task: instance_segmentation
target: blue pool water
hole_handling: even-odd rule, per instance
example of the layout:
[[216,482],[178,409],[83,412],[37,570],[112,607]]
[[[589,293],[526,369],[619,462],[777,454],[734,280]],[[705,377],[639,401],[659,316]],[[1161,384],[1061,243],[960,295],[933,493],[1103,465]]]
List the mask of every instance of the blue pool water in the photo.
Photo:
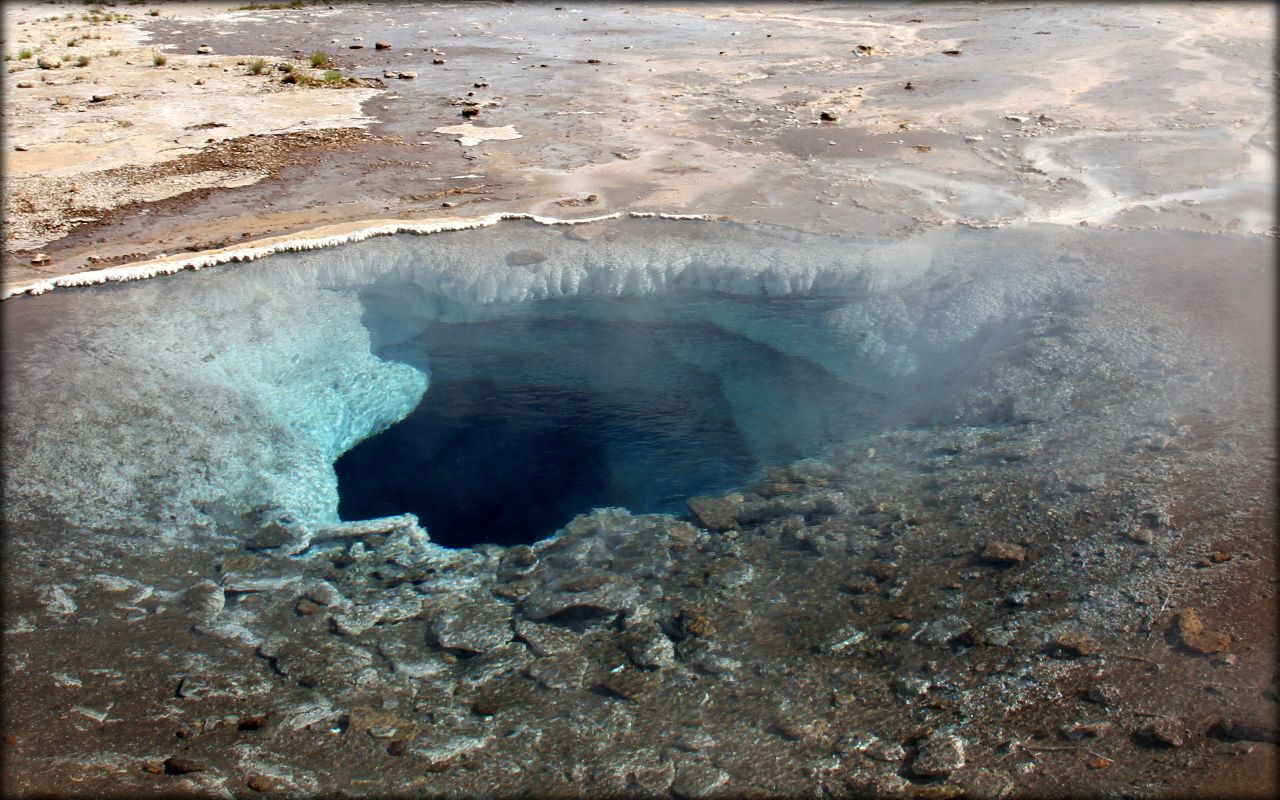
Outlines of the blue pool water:
[[[808,362],[705,323],[672,321],[619,321],[610,301],[577,299],[523,304],[516,319],[430,325],[419,336],[382,349],[379,355],[418,367],[430,373],[430,385],[420,404],[407,418],[357,445],[336,461],[341,518],[357,519],[411,512],[417,514],[435,542],[454,547],[490,542],[512,545],[544,538],[579,514],[596,507],[623,506],[635,512],[680,512],[688,496],[730,489],[747,481],[763,467],[811,455],[830,442],[843,439],[858,420],[850,387]],[[816,409],[823,423],[798,431],[786,423],[787,409]],[[593,311],[607,311],[612,320],[592,319]]]

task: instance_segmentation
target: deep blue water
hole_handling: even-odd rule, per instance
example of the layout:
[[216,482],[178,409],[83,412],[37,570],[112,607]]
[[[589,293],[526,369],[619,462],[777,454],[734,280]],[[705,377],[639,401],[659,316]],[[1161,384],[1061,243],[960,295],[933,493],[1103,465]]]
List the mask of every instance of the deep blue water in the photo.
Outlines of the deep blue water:
[[[456,547],[488,542],[511,544],[543,539],[581,513],[596,507],[623,506],[637,513],[682,511],[687,496],[730,489],[749,481],[762,467],[807,456],[826,443],[811,424],[798,434],[781,416],[781,409],[836,408],[847,387],[813,365],[705,323],[593,320],[545,312],[583,301],[540,301],[510,320],[431,325],[413,339],[381,347],[379,355],[429,369],[431,386],[411,416],[356,446],[336,462],[342,519],[357,519],[412,512],[425,524],[433,542]],[[830,431],[835,441],[848,431]]]

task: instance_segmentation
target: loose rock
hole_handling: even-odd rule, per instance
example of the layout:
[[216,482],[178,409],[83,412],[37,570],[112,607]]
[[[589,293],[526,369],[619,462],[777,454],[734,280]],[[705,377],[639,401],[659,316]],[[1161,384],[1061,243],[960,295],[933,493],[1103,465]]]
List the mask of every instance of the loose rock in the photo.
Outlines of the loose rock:
[[923,777],[944,777],[965,766],[965,741],[959,737],[952,735],[934,734],[921,743],[916,757],[911,766],[912,772]]
[[1174,623],[1177,636],[1184,646],[1195,653],[1204,654],[1222,653],[1229,649],[1231,638],[1225,633],[1209,631],[1205,627],[1197,611],[1193,608],[1186,608],[1179,612]]
[[1096,640],[1086,634],[1076,631],[1071,631],[1061,634],[1053,640],[1052,645],[1061,655],[1072,657],[1080,657],[1093,655],[1099,652],[1100,646]]
[[1007,565],[1024,562],[1028,553],[1026,547],[1017,544],[996,540],[992,540],[987,542],[980,555],[981,560],[994,564]]
[[186,774],[203,771],[207,768],[201,763],[185,757],[178,756],[174,756],[164,760],[164,768],[166,773],[176,775]]
[[1139,737],[1157,745],[1176,748],[1184,745],[1184,730],[1172,720],[1158,719],[1150,722],[1138,729],[1137,733]]

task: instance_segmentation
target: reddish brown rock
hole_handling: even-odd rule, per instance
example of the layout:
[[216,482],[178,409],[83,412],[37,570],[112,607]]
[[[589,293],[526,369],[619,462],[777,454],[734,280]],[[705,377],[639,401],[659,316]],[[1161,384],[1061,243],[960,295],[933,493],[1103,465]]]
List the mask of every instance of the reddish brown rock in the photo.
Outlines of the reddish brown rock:
[[1225,633],[1207,630],[1197,611],[1193,608],[1186,608],[1179,612],[1174,623],[1175,631],[1182,644],[1193,652],[1201,654],[1215,654],[1224,652],[1229,649],[1231,637]]

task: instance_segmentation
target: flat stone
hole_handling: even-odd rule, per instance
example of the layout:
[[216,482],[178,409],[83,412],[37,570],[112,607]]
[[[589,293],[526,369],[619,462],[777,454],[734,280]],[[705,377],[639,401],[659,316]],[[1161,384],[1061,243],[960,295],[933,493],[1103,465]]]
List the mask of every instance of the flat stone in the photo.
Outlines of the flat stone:
[[212,54],[214,51],[211,45],[203,44],[198,46],[196,50],[197,54]]
[[634,606],[638,597],[638,589],[633,583],[616,578],[608,578],[598,586],[580,591],[574,591],[568,588],[545,587],[530,594],[520,606],[525,618],[537,621],[544,620],[574,609],[599,612],[606,614],[620,612]]
[[669,790],[677,797],[686,800],[715,796],[729,781],[728,773],[711,765],[701,764],[689,764],[677,770]]
[[564,653],[574,652],[582,647],[583,640],[581,635],[562,626],[546,623],[533,622],[517,618],[515,628],[517,635],[537,656],[542,657]]
[[925,777],[944,777],[965,766],[965,741],[958,736],[942,734],[934,734],[923,741],[911,766],[912,773]]
[[629,629],[617,638],[618,643],[634,664],[641,667],[659,669],[671,667],[675,662],[675,652],[673,642],[654,623],[645,623]]
[[388,42],[379,40],[375,42],[375,49],[380,50],[384,50],[391,49],[392,45]]
[[448,649],[479,653],[486,652],[511,641],[514,636],[511,623],[512,611],[510,606],[482,595],[475,595],[448,601],[440,607],[432,605],[427,609],[430,632],[440,646]]
[[1225,652],[1229,649],[1231,642],[1230,636],[1224,633],[1207,630],[1197,611],[1193,608],[1186,608],[1179,612],[1174,622],[1175,630],[1179,639],[1185,647],[1193,652],[1201,654],[1213,654]]
[[545,254],[535,250],[527,249],[523,249],[509,252],[505,255],[504,259],[507,265],[512,266],[527,266],[537,264],[546,261],[548,257]]
[[739,523],[737,515],[742,509],[744,499],[741,494],[733,493],[721,497],[701,496],[690,498],[685,503],[699,524],[710,530],[721,531],[737,528]]
[[962,636],[970,630],[972,626],[967,620],[957,616],[948,616],[929,623],[918,637],[919,641],[925,644],[940,646],[946,645]]
[[989,563],[1004,565],[1010,565],[1025,562],[1027,555],[1027,548],[1017,544],[996,540],[992,540],[987,542],[980,555],[981,559]]
[[584,677],[589,664],[586,658],[576,653],[565,653],[537,659],[526,668],[525,673],[545,688],[556,690],[582,688],[584,681]]
[[528,648],[519,643],[511,642],[475,656],[465,662],[466,668],[461,677],[462,683],[473,686],[483,685],[498,677],[520,671],[532,661],[533,657]]
[[245,545],[245,549],[252,550],[272,549],[291,543],[296,537],[295,532],[286,526],[276,522],[271,522],[259,530]]

